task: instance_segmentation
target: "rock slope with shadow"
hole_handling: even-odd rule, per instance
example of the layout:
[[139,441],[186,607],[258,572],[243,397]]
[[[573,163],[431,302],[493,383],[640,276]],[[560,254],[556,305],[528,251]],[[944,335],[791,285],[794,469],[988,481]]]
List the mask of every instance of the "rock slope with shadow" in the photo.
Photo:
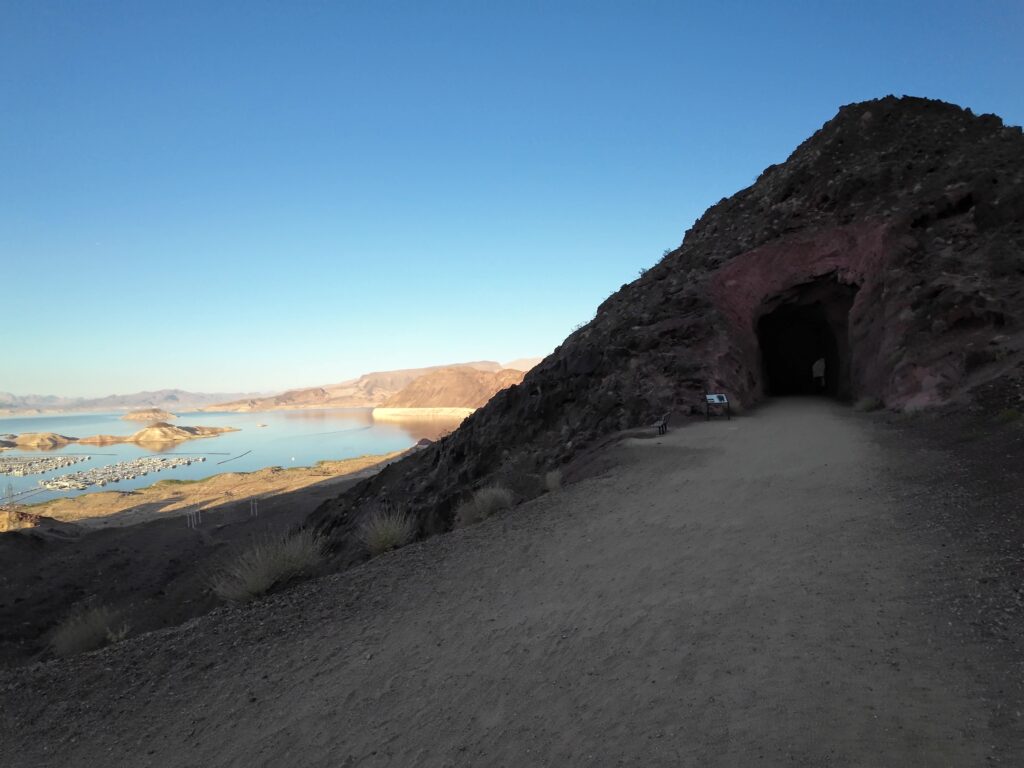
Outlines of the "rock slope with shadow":
[[1024,339],[1020,324],[1024,303],[1024,134],[993,115],[981,115],[941,101],[891,97],[845,106],[782,164],[767,168],[750,187],[714,205],[687,231],[681,246],[602,303],[592,321],[574,333],[517,385],[502,391],[447,438],[318,509],[309,522],[331,536],[341,559],[356,559],[349,534],[380,497],[397,501],[417,515],[424,535],[449,530],[454,508],[477,488],[497,478],[534,478],[616,431],[649,424],[667,410],[682,415],[698,409],[705,391],[725,391],[740,409],[775,394],[805,394],[814,386],[809,369],[818,358],[827,361],[826,393],[844,399],[873,398],[895,409],[980,405],[1012,409],[1024,402]]

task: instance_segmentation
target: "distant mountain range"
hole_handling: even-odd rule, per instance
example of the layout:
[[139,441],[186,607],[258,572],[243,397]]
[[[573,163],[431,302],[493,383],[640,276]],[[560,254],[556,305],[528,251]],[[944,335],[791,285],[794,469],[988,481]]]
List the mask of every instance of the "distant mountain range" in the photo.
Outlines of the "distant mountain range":
[[[522,379],[524,372],[538,363],[541,358],[524,358],[504,366],[497,362],[485,361],[372,373],[332,385],[292,390],[271,397],[251,398],[211,405],[202,410],[240,412],[316,408],[364,407],[449,407],[478,408],[499,390]],[[428,383],[416,390],[413,385],[429,379]]]
[[[0,416],[19,416],[49,413],[85,412],[111,412],[150,408],[176,412],[193,410],[242,412],[286,409],[382,406],[387,403],[389,407],[433,407],[442,406],[476,408],[504,387],[521,379],[523,374],[539,362],[542,358],[522,358],[503,365],[497,362],[486,361],[371,373],[332,385],[290,390],[277,395],[267,396],[261,393],[200,393],[169,389],[95,398],[71,398],[48,395],[17,395],[0,391]],[[403,390],[428,374],[439,374],[404,395]],[[422,403],[418,405],[399,405],[388,402],[400,395],[394,403]],[[478,376],[468,371],[473,371],[490,376]]]
[[71,398],[48,395],[17,395],[0,391],[0,415],[29,415],[45,413],[78,412],[100,412],[147,408],[155,408],[174,411],[196,410],[214,403],[249,396],[244,393],[198,393],[175,389],[167,389],[122,395],[111,395],[99,398]]

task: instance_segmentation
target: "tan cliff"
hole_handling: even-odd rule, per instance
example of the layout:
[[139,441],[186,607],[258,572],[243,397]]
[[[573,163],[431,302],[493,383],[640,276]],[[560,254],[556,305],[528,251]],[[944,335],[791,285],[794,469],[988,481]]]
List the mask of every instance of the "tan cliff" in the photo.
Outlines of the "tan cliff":
[[381,404],[383,408],[457,408],[476,409],[487,403],[497,392],[522,381],[524,375],[522,371],[506,369],[490,372],[464,368],[453,367],[438,370],[419,378]]

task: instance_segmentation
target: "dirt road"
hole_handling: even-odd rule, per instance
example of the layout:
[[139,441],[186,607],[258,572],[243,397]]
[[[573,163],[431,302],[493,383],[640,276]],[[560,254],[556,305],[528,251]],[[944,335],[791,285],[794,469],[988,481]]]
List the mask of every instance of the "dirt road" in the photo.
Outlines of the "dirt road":
[[825,402],[790,401],[769,405],[744,418],[689,426],[657,439],[628,441],[614,450],[611,471],[536,500],[496,519],[410,547],[349,572],[308,584],[244,609],[219,611],[177,629],[141,636],[91,656],[2,673],[0,765],[261,766],[948,766],[1015,765],[1021,751],[1020,666],[963,614],[963,572],[954,546],[930,523],[944,490],[938,454],[909,455],[882,445],[869,418]]

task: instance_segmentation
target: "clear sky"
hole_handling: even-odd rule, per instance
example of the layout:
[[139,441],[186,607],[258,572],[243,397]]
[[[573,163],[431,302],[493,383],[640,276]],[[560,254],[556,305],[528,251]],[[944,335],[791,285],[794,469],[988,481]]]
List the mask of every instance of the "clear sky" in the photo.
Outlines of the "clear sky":
[[205,391],[263,391],[333,382],[371,370],[547,354],[608,295],[659,259],[709,205],[751,183],[765,166],[781,161],[843,104],[893,93],[939,98],[1024,123],[1024,1],[734,2],[387,2],[193,2],[0,0],[0,391],[88,396],[169,387]]

